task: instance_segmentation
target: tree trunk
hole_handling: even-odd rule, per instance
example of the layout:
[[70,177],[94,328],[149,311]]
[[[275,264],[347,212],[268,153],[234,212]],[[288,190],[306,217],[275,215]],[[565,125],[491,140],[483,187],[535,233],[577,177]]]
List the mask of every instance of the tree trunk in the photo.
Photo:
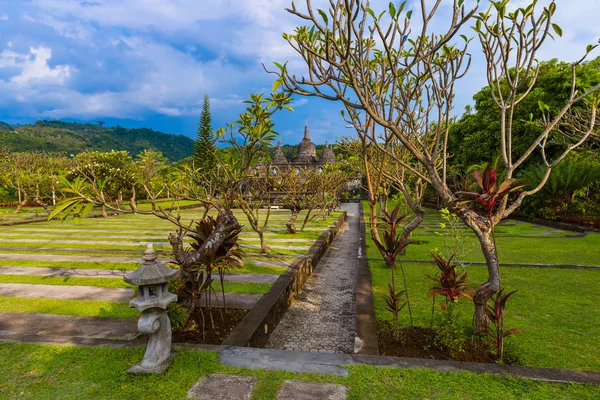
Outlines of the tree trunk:
[[260,239],[260,243],[262,252],[268,254],[272,253],[271,252],[271,250],[270,246],[268,246],[265,240],[263,231],[260,229],[259,229],[256,231]]
[[371,237],[375,243],[381,243],[379,233],[377,227],[378,222],[377,205],[377,201],[373,199],[373,200],[369,199],[370,212],[369,216],[370,230]]
[[[404,227],[402,234],[402,238],[406,240],[410,237],[411,233],[418,227],[423,220],[424,218],[424,211],[421,209],[417,210],[419,211],[415,211],[416,215],[414,219],[408,224]],[[406,253],[406,247],[400,251],[400,255],[405,255]]]
[[26,191],[23,191],[22,194],[22,200],[21,197],[21,191],[19,188],[19,202],[17,208],[17,209],[12,213],[17,214],[21,211],[22,207],[24,207],[28,201],[28,196]]
[[186,251],[183,246],[184,233],[170,233],[168,237],[169,241],[173,248],[173,254],[180,267],[185,269],[186,271],[201,260],[205,258],[208,253],[215,253],[218,249],[231,233],[241,227],[239,223],[231,211],[227,210],[220,215],[217,223],[213,231],[198,250]]
[[52,194],[52,203],[54,207],[56,204],[56,196],[54,183],[51,188]]
[[477,235],[485,258],[488,270],[488,280],[479,287],[473,299],[475,306],[475,324],[477,333],[484,333],[488,332],[490,322],[487,313],[487,302],[495,292],[499,291],[500,285],[500,278],[499,263],[497,255],[497,249],[495,244],[490,235],[490,231],[485,231]]
[[105,218],[109,217],[108,216],[106,209],[106,208],[105,204],[102,204],[101,209],[102,216]]
[[287,232],[287,233],[291,234],[295,234],[297,230],[296,229],[294,225],[298,215],[298,212],[300,211],[292,210],[292,214],[290,218],[286,224]]
[[135,185],[132,185],[132,195],[130,199],[130,206],[134,214],[138,213],[137,212],[136,195]]
[[307,214],[303,221],[303,223],[301,227],[301,231],[303,231],[308,222],[312,220],[312,218],[310,218],[312,211],[313,210],[308,210]]

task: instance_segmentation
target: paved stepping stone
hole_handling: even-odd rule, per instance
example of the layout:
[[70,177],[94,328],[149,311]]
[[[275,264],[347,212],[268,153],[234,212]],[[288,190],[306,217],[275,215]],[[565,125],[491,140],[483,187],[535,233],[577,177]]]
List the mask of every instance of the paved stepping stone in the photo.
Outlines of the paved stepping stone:
[[337,384],[331,384],[311,382],[291,380],[285,380],[277,396],[276,400],[345,400],[347,390],[345,386]]
[[[0,254],[0,260],[18,260],[41,261],[77,262],[94,262],[101,263],[105,262],[134,263],[142,263],[142,257],[137,257],[101,256],[82,256],[66,255],[44,254]],[[77,249],[77,251],[81,251],[83,249]],[[58,250],[57,248],[52,250]]]
[[[57,277],[63,277],[67,278],[71,277],[82,278],[109,278],[122,279],[124,275],[132,271],[127,270],[84,269],[62,268],[28,267],[4,267],[0,266],[0,275],[19,275],[34,276]],[[274,283],[280,275],[272,274],[241,274],[229,273],[224,276],[224,282],[239,282],[262,283]]]
[[275,349],[319,352],[354,353],[356,323],[356,296],[358,261],[358,251],[360,247],[359,210],[358,203],[343,204],[343,208],[348,211],[348,219],[305,284],[302,293],[297,296],[271,335],[265,347]]
[[[156,247],[163,246],[167,246],[169,242],[151,242],[147,241],[131,242],[118,242],[112,241],[90,240],[64,240],[53,240],[50,242],[57,244],[75,244],[86,245],[113,246],[131,246],[140,247],[148,245],[146,244],[151,244]],[[2,239],[2,244],[19,243],[48,243],[48,239]],[[298,246],[276,245],[270,245],[271,249],[294,250],[306,250],[310,249],[310,246]],[[242,244],[241,248],[260,248],[260,245],[254,244]],[[190,247],[189,243],[185,243],[185,247]],[[83,249],[89,251],[93,251],[93,249]],[[81,251],[82,249],[77,249]]]
[[0,338],[9,336],[13,339],[23,338],[36,335],[65,336],[98,339],[132,340],[139,336],[136,319],[123,320],[101,317],[80,317],[61,315],[34,313],[0,312]]
[[[0,297],[46,298],[50,299],[71,300],[89,300],[104,301],[127,302],[132,298],[134,293],[133,289],[123,288],[107,288],[88,286],[46,285],[40,284],[14,284],[0,283]],[[243,309],[249,309],[259,300],[262,295],[258,294],[232,293],[225,293],[225,304],[228,308]],[[211,302],[211,307],[220,308],[224,308],[222,296],[220,293],[216,296],[212,295]],[[205,305],[208,306],[208,298],[205,296]]]
[[42,298],[68,300],[93,300],[123,302],[128,302],[135,292],[131,289],[121,288],[107,288],[87,286],[40,285],[36,284],[12,284],[0,283],[0,296],[9,297],[38,298]]
[[[285,250],[309,250],[311,246],[298,246],[290,245],[292,246],[280,245],[269,245],[272,249]],[[246,248],[260,249],[261,247],[260,245],[252,244],[244,244],[239,247]]]
[[187,394],[187,399],[212,400],[251,400],[252,392],[258,380],[256,377],[249,377],[221,374],[208,374],[194,384]]
[[84,278],[115,278],[122,279],[125,274],[132,271],[122,270],[90,269],[57,268],[35,267],[4,267],[0,266],[0,275],[20,275],[33,276],[56,277],[63,277],[67,278],[71,277]]
[[287,267],[292,263],[288,261],[274,260],[249,260],[248,262],[256,266],[263,267]]

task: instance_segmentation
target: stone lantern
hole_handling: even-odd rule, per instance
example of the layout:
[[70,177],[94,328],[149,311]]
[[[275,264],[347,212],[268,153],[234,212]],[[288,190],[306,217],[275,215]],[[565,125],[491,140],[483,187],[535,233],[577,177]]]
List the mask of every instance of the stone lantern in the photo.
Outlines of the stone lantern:
[[144,262],[138,269],[124,277],[125,282],[138,287],[138,296],[131,300],[129,305],[142,313],[138,322],[138,328],[141,333],[150,335],[146,351],[143,360],[129,369],[127,373],[138,374],[159,374],[166,370],[172,362],[171,348],[172,334],[170,322],[165,310],[169,304],[177,300],[177,295],[168,291],[168,282],[179,272],[156,260],[157,256],[153,249],[152,244],[148,245],[143,257]]

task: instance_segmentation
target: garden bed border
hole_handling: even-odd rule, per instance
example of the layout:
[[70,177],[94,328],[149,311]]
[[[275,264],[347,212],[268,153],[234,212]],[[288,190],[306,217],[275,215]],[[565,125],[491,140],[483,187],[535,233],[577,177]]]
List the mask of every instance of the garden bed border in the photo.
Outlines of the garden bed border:
[[266,344],[269,337],[295,298],[301,291],[304,284],[324,254],[346,220],[348,212],[344,211],[330,227],[323,232],[311,247],[306,256],[297,257],[288,268],[273,284],[269,292],[262,296],[259,300],[251,309],[223,343],[224,346],[256,347],[262,347]]

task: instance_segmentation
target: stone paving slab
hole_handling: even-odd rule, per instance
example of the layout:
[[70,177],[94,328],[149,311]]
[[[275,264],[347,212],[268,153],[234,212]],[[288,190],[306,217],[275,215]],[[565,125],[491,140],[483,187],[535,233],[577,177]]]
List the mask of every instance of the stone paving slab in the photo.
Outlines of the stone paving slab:
[[271,335],[265,347],[276,349],[317,352],[353,353],[356,333],[356,294],[358,270],[358,253],[360,246],[359,205],[355,203],[346,203],[341,206],[348,212],[348,218],[305,284],[302,292],[295,299]]
[[[50,242],[57,244],[71,244],[88,245],[111,246],[135,246],[139,247],[151,244],[154,246],[167,246],[168,242],[133,241],[131,242],[121,242],[97,240],[69,240],[62,239],[58,240],[53,240]],[[2,244],[19,243],[48,243],[48,239],[2,239]],[[304,246],[270,245],[271,248],[285,250],[308,250],[311,246]],[[256,244],[241,244],[241,248],[261,248],[261,246]],[[184,245],[189,247],[189,242]],[[87,251],[91,249],[83,249]]]
[[[107,288],[88,286],[46,285],[40,284],[16,284],[0,283],[0,297],[46,298],[48,299],[71,300],[89,300],[102,301],[129,302],[134,293],[133,289],[123,288]],[[230,308],[241,309],[249,309],[259,300],[262,295],[258,294],[232,293],[225,293],[225,305]],[[220,293],[218,295],[211,298],[211,306],[217,308],[224,308],[222,297]],[[205,297],[205,305],[208,306],[208,298]]]
[[[114,270],[92,269],[56,268],[34,267],[6,267],[0,266],[0,275],[19,275],[34,276],[57,277],[63,277],[67,278],[71,277],[82,278],[115,278],[122,279],[129,270]],[[239,282],[262,283],[272,283],[280,276],[276,274],[243,274],[229,273],[224,276],[224,282]]]
[[[93,242],[98,237],[105,239],[122,239],[151,241],[152,240],[164,240],[164,244],[168,244],[168,239],[166,234],[164,235],[135,235],[131,236],[117,235],[102,235],[76,236],[78,241],[85,242]],[[44,237],[52,236],[57,238],[57,240],[62,240],[59,238],[67,238],[71,236],[60,235],[65,232],[61,229],[59,232],[53,231],[55,235],[45,234],[15,233],[0,233],[0,240],[5,241],[5,240],[12,241],[26,242],[25,239],[13,239],[16,237],[21,237],[25,236],[29,238]],[[272,243],[312,243],[316,241],[312,239],[282,238],[267,238],[267,242]],[[256,236],[239,236],[240,241],[260,241],[260,238]],[[39,241],[46,242],[55,242],[55,239],[39,239]],[[122,242],[112,242],[116,245]]]
[[187,399],[210,400],[251,400],[252,392],[259,378],[254,377],[249,377],[221,374],[209,374],[204,376],[194,384],[187,394]]
[[80,317],[61,315],[34,313],[0,312],[0,338],[10,335],[11,339],[25,338],[30,336],[39,335],[63,336],[96,339],[132,340],[139,336],[136,319],[123,320],[100,317]]
[[[142,257],[130,257],[108,256],[84,256],[66,255],[44,254],[22,254],[14,253],[12,254],[0,254],[0,260],[17,260],[40,261],[78,262],[95,262],[99,263],[106,262],[133,263],[142,263]],[[81,248],[76,250],[81,251]]]
[[285,380],[277,396],[276,400],[313,400],[317,399],[322,400],[346,400],[346,387],[342,385],[292,380]]
[[37,284],[14,284],[0,283],[0,296],[7,297],[41,298],[67,300],[93,300],[123,302],[128,302],[135,292],[132,289],[122,288],[108,288],[88,286],[39,285]]

